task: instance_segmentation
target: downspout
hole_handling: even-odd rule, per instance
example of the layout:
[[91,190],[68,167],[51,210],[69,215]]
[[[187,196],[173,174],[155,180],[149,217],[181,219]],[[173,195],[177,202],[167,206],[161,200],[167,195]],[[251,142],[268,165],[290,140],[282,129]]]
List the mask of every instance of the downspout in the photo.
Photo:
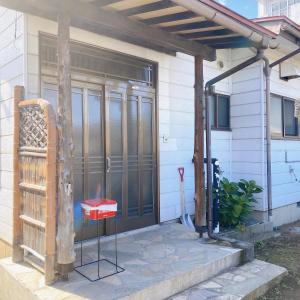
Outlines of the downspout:
[[207,190],[208,217],[208,236],[212,239],[226,241],[231,243],[236,242],[235,240],[223,238],[218,236],[213,233],[213,210],[212,187],[212,176],[211,155],[211,131],[210,108],[210,102],[213,95],[213,85],[222,80],[253,64],[262,59],[263,57],[264,51],[258,48],[257,54],[253,57],[238,65],[218,76],[208,81],[205,85],[205,105],[206,127],[206,154],[207,162],[206,166]]
[[272,213],[272,186],[271,153],[271,138],[270,117],[270,80],[272,68],[270,66],[269,60],[268,58],[264,56],[263,59],[265,64],[264,68],[264,72],[266,80],[265,92],[266,106],[266,141],[267,163],[267,181],[268,213],[268,221],[271,221]]
[[272,194],[272,171],[271,138],[270,110],[271,105],[270,102],[271,95],[270,90],[270,80],[272,68],[289,59],[300,53],[300,47],[294,51],[281,58],[274,62],[270,64],[268,58],[264,56],[263,57],[265,64],[264,68],[264,72],[266,79],[266,89],[265,93],[266,93],[265,97],[266,101],[266,144],[267,150],[266,148],[267,156],[267,185],[268,207],[268,221],[272,221],[271,220],[273,214],[272,211],[273,207]]

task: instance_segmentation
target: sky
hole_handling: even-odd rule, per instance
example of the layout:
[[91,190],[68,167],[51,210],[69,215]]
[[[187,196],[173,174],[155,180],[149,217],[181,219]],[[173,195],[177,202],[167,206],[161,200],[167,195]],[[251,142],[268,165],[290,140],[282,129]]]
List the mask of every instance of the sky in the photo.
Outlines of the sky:
[[248,18],[253,18],[257,17],[257,0],[219,0],[220,3],[224,5],[242,15]]

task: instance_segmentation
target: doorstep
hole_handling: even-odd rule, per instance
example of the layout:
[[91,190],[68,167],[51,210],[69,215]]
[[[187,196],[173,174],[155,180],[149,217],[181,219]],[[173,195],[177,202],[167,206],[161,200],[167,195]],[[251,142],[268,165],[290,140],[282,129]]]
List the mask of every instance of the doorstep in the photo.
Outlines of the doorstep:
[[[0,259],[0,300],[38,300],[105,299],[136,299],[140,300],[147,299],[164,299],[187,289],[239,265],[241,260],[241,250],[228,247],[214,243],[208,244],[201,242],[196,233],[191,231],[181,224],[165,224],[150,230],[132,235],[120,237],[118,241],[119,257],[119,264],[126,271],[93,283],[90,282],[75,272],[71,273],[69,281],[65,282],[58,282],[51,286],[45,286],[43,275],[26,264],[18,264],[12,263],[11,258]],[[101,250],[105,258],[112,258],[114,254],[114,240],[102,241]],[[95,245],[90,244],[85,248],[88,259],[96,259],[97,253]],[[97,270],[89,270],[89,274]]]
[[242,266],[236,267],[209,280],[195,286],[181,293],[170,298],[169,300],[190,300],[194,299],[201,300],[254,300],[263,295],[271,288],[279,283],[287,273],[287,269],[259,260],[255,260]]

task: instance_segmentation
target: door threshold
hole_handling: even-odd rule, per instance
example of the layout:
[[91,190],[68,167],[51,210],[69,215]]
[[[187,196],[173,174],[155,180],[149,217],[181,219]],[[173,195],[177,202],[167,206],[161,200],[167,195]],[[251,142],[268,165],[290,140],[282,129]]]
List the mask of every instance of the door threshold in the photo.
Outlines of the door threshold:
[[[118,238],[123,238],[141,233],[146,232],[157,229],[160,227],[160,224],[156,224],[154,225],[132,230],[126,232],[118,233]],[[93,245],[97,243],[97,239],[96,237],[94,238],[83,241],[83,247]],[[101,236],[100,238],[101,242],[106,242],[114,240],[114,234],[107,236]],[[80,249],[81,244],[79,240],[78,242],[75,242],[75,249]]]

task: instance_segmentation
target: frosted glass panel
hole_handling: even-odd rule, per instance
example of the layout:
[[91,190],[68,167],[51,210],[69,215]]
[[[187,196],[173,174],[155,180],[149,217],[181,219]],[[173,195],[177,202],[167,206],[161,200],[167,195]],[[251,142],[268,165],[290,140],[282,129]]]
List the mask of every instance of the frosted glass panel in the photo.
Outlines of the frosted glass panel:
[[230,102],[229,97],[228,97],[220,95],[218,97],[218,126],[221,128],[229,128],[230,126]]
[[152,213],[153,211],[153,204],[154,200],[153,195],[153,188],[152,171],[144,171],[143,174],[143,187],[142,185],[143,193],[143,202],[144,210],[143,208],[144,214]]
[[298,135],[297,124],[297,118],[295,118],[295,106],[294,101],[288,100],[284,100],[284,119],[285,131],[285,135],[292,136],[296,136]]
[[128,155],[137,155],[138,153],[138,101],[137,103],[138,98],[136,97],[130,96],[127,102],[127,129],[128,135]]
[[101,120],[102,120],[101,116],[102,112],[101,99],[100,94],[96,92],[93,95],[92,91],[88,91],[88,109],[89,131],[89,156],[95,156],[100,157],[98,156],[103,155],[103,150],[102,125]]
[[272,96],[271,99],[271,133],[274,135],[278,135],[282,136],[283,135],[282,128],[282,101],[280,97]]
[[122,155],[123,148],[122,145],[122,109],[121,94],[118,94],[114,93],[110,99],[109,115],[110,133],[111,152],[111,156],[115,156],[114,155],[118,156]]
[[153,151],[152,144],[153,139],[152,132],[152,102],[142,102],[142,109],[143,137],[143,154],[146,155],[152,155]]

